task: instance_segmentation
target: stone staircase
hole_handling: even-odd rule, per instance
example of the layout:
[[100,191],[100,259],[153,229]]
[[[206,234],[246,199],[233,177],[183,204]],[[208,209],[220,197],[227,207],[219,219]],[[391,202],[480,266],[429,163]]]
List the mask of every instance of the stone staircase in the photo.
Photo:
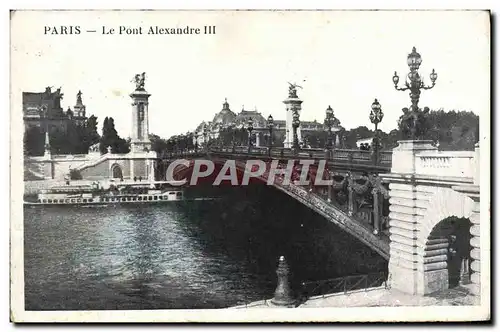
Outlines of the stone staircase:
[[24,181],[31,181],[42,180],[46,179],[46,175],[44,173],[43,164],[37,163],[24,162]]

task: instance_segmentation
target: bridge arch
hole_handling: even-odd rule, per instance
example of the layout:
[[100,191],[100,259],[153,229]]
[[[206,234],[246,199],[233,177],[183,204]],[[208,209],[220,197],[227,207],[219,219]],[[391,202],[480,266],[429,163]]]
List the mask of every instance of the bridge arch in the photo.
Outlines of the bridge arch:
[[433,229],[443,220],[449,217],[468,218],[473,214],[474,201],[469,197],[450,188],[434,187],[433,190],[433,194],[429,198],[429,204],[425,210],[424,214],[421,218],[421,243],[425,244]]
[[427,192],[428,205],[420,216],[419,228],[417,234],[420,257],[417,269],[422,273],[421,278],[423,295],[455,287],[462,281],[466,280],[465,275],[470,275],[470,260],[471,250],[470,241],[471,237],[470,232],[471,223],[470,218],[473,212],[474,203],[471,198],[448,187],[426,187],[424,191],[421,187],[420,192]]
[[470,233],[471,221],[467,218],[458,218],[456,215],[442,220],[435,226],[426,242],[424,257],[424,282],[430,290],[441,290],[455,287],[462,283],[468,283],[470,280],[470,262],[471,258]]
[[[290,184],[286,184],[281,176],[276,176],[274,181],[269,185],[274,187],[303,204],[315,212],[321,215],[338,226],[344,231],[350,234],[379,254],[385,259],[389,259],[389,240],[387,236],[381,236],[369,228],[364,226],[349,213],[337,207],[333,204],[321,198],[312,192],[312,187],[304,188],[299,184],[294,184],[294,179],[298,179],[299,172],[297,168],[292,173]],[[189,160],[187,164],[178,164],[173,170],[173,180],[186,180],[189,186],[190,180],[194,167],[195,160]],[[238,178],[238,184],[241,185],[243,176],[247,166],[247,160],[235,160],[235,166]],[[226,162],[228,158],[219,158],[212,155],[209,159],[214,163],[215,168],[214,174],[218,174],[218,172]],[[262,175],[255,177],[251,177],[249,183],[256,182],[261,182],[268,183],[268,168]],[[315,183],[316,173],[314,167],[308,175],[311,183]],[[217,175],[203,178],[201,182],[213,183]],[[265,160],[266,166],[277,159]],[[288,161],[279,163],[285,167]],[[223,184],[231,182],[228,180],[224,180]],[[204,167],[200,170],[204,171]]]
[[113,163],[110,168],[110,172],[111,178],[123,178],[123,172],[121,166],[117,163]]

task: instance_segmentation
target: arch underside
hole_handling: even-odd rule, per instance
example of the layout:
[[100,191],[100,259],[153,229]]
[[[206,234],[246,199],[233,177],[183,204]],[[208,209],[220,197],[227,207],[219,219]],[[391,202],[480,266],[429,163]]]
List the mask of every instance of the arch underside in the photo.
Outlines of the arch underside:
[[407,184],[391,183],[390,216],[391,258],[389,264],[392,286],[407,293],[424,295],[447,289],[449,285],[448,274],[449,244],[449,233],[437,231],[441,227],[440,223],[450,217],[469,218],[473,212],[474,203],[471,198],[444,185],[415,183]]
[[463,218],[470,218],[473,212],[474,202],[471,198],[450,188],[442,187],[432,187],[432,193],[429,197],[428,201],[428,205],[423,216],[421,217],[420,230],[421,235],[420,239],[423,244],[425,244],[432,232],[441,221],[450,217]]
[[[386,259],[389,259],[389,241],[387,238],[375,235],[358,221],[349,216],[343,211],[302,187],[292,184],[282,184],[277,176],[276,180],[271,183],[272,186],[295,199],[322,216],[356,238]],[[192,160],[189,166],[177,166],[174,171],[174,179],[179,180],[188,179],[188,184],[191,177],[194,165]],[[238,183],[240,184],[245,171],[246,163],[242,161],[236,161],[236,168],[238,175]],[[250,178],[249,185],[253,182],[268,182],[268,175],[266,171],[263,175],[254,178]],[[216,166],[215,175],[225,162],[225,160],[214,159],[213,161]],[[215,180],[215,176],[204,178],[201,182],[211,183]],[[220,185],[229,184],[229,181],[223,181]],[[315,181],[313,176],[312,181]]]

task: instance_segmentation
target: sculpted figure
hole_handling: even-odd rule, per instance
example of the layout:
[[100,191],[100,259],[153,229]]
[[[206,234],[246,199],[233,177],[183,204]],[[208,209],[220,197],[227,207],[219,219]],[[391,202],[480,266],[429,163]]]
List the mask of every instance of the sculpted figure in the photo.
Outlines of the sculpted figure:
[[82,104],[82,93],[80,89],[77,94],[77,104]]
[[302,87],[294,83],[292,83],[288,82],[289,86],[289,98],[298,98],[297,93],[297,87],[302,88]]
[[145,72],[141,73],[143,74],[136,74],[134,78],[134,82],[136,85],[136,90],[144,90],[145,80]]
[[65,95],[61,92],[61,88],[58,88],[54,94],[54,99],[55,103],[54,104],[54,108],[61,108],[61,99],[63,99],[63,95]]

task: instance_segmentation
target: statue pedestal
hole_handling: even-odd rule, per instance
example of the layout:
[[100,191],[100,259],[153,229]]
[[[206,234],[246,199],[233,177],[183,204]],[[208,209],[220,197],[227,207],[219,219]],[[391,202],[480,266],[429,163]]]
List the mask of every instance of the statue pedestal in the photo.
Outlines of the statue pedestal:
[[132,99],[132,122],[131,145],[131,152],[142,152],[151,150],[151,143],[149,139],[149,132],[148,109],[149,102],[148,101],[150,94],[143,89],[139,90],[136,90],[129,95]]
[[437,152],[437,147],[433,146],[433,141],[429,140],[405,140],[401,141],[398,141],[398,146],[393,149],[391,173],[396,173],[415,174],[415,159],[417,153],[424,152]]
[[[284,142],[284,148],[293,148],[293,118],[294,109],[300,116],[301,106],[303,101],[296,97],[290,97],[283,101],[286,106],[286,134]],[[297,129],[297,134],[299,145],[302,141],[300,126]]]

